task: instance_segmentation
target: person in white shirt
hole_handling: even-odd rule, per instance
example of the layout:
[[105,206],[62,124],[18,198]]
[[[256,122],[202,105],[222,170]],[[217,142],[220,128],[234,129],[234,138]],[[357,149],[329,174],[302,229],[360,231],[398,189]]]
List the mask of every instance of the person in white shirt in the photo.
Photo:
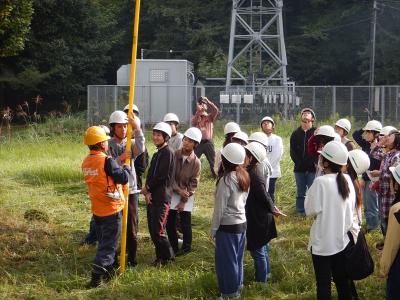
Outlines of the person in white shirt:
[[239,124],[238,124],[234,122],[229,122],[225,124],[224,129],[224,141],[221,149],[216,151],[215,156],[214,166],[213,168],[214,172],[218,175],[220,168],[222,173],[221,164],[221,151],[223,147],[232,142],[233,136],[237,133],[241,131]]
[[332,277],[335,284],[339,299],[352,299],[352,281],[347,277],[345,266],[345,252],[350,240],[347,233],[352,228],[353,222],[353,213],[356,201],[355,191],[351,179],[348,174],[343,174],[342,168],[347,164],[348,158],[348,152],[345,146],[341,143],[337,141],[331,141],[325,145],[321,152],[322,157],[321,162],[325,175],[316,178],[308,191],[306,195],[304,206],[306,215],[316,217],[310,231],[310,236],[308,249],[311,251],[317,286],[317,299],[331,299],[331,281]]
[[268,191],[273,201],[275,202],[275,188],[277,179],[281,177],[281,173],[280,162],[282,158],[283,154],[283,143],[281,137],[273,133],[275,126],[274,120],[270,117],[266,116],[261,121],[261,128],[264,133],[268,136],[268,146],[266,147],[267,153],[267,157],[272,167],[272,173],[269,179],[269,184]]
[[[257,167],[262,175],[265,181],[265,184],[266,192],[269,192],[269,182],[272,172],[272,167],[270,163],[268,158],[266,157]],[[249,137],[248,142],[256,142],[260,144],[265,147],[266,150],[268,146],[268,137],[265,133],[261,132],[253,132]]]
[[179,149],[181,149],[182,145],[183,134],[179,132],[178,131],[179,126],[180,122],[178,117],[176,114],[172,113],[168,113],[163,117],[163,122],[164,122],[168,123],[171,127],[172,133],[172,135],[168,142],[168,145],[173,152],[174,152]]

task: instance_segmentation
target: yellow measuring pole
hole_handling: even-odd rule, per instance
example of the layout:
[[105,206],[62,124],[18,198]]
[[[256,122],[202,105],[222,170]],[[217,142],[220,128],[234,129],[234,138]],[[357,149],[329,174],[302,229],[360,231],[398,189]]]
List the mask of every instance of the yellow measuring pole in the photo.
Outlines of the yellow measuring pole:
[[[130,78],[129,101],[129,107],[128,116],[132,116],[134,100],[135,83],[136,63],[137,52],[138,38],[139,16],[140,8],[140,0],[135,0],[135,7],[134,24],[133,35],[132,52],[131,61]],[[127,230],[128,208],[128,195],[129,191],[124,191],[126,200],[123,212],[121,239],[120,268],[120,272],[121,274],[125,272],[126,264],[126,240]],[[126,150],[133,152],[131,151],[132,145],[131,146],[132,128],[128,122],[127,135],[127,139]],[[130,165],[131,159],[126,159],[125,163]]]

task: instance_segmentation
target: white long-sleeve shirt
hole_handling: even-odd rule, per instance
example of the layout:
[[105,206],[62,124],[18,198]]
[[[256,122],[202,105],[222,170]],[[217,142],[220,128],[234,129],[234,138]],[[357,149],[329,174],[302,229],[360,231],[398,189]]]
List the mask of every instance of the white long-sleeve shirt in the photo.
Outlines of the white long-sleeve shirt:
[[321,176],[315,179],[306,196],[304,205],[307,216],[317,216],[310,230],[310,236],[308,248],[314,255],[328,256],[336,254],[343,250],[349,242],[347,232],[352,228],[353,222],[353,211],[355,207],[355,203],[356,199],[354,187],[349,176],[345,173],[344,175],[349,187],[350,193],[347,199],[344,200],[339,193],[336,181],[336,173]]
[[271,177],[272,171],[272,167],[267,157],[262,162],[256,165],[256,167],[262,176],[265,180],[266,193],[267,191],[268,193],[269,186],[269,182]]
[[277,178],[281,177],[281,173],[280,162],[282,158],[283,154],[283,145],[282,138],[274,134],[271,134],[268,138],[268,146],[266,147],[267,153],[267,157],[272,167],[272,171],[271,178]]

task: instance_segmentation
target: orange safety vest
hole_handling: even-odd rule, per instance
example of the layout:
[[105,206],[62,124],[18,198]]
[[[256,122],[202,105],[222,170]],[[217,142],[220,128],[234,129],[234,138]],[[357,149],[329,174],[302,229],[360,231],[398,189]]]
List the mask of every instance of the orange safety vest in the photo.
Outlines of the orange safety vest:
[[[90,153],[84,160],[81,166],[84,176],[84,180],[88,186],[88,191],[91,204],[92,213],[97,216],[108,216],[117,213],[123,209],[125,201],[123,201],[124,197],[123,191],[120,184],[115,184],[112,178],[106,174],[104,169],[105,163],[107,157],[106,154],[100,151],[90,151]],[[120,199],[115,199],[107,195],[107,193],[114,193],[119,191]]]

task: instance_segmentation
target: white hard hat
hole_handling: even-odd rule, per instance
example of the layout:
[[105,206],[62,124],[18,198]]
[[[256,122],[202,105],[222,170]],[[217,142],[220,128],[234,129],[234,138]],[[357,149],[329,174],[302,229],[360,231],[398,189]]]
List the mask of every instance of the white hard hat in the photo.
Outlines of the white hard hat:
[[382,125],[379,121],[375,120],[370,120],[363,129],[365,131],[373,131],[380,132],[382,129]]
[[400,184],[400,164],[398,164],[398,165],[394,167],[395,166],[389,167],[389,169],[392,173],[394,178],[395,178],[396,182]]
[[173,113],[168,113],[164,116],[163,121],[164,122],[175,122],[179,124],[179,119],[177,115]]
[[225,124],[224,129],[224,135],[226,135],[230,133],[235,133],[241,131],[240,128],[240,127],[237,123],[233,122],[229,122]]
[[197,142],[198,143],[200,143],[202,138],[202,134],[200,130],[196,127],[191,127],[185,131],[184,136],[188,138]]
[[244,163],[245,155],[245,151],[244,147],[236,143],[231,143],[227,145],[221,150],[221,155],[231,163],[236,165],[240,165]]
[[252,142],[245,146],[244,146],[254,157],[258,162],[260,162],[264,161],[267,155],[265,147],[264,147],[259,143],[255,142]]
[[335,136],[335,132],[333,127],[329,125],[321,125],[317,130],[315,135],[317,136],[320,135],[326,136],[334,138]]
[[115,124],[113,123],[123,124],[127,124],[128,122],[128,118],[126,113],[122,111],[118,111],[118,110],[112,113],[109,118],[109,124]]
[[336,141],[341,142],[341,138],[339,134],[335,132],[334,133],[334,141]]
[[351,124],[349,120],[347,119],[340,119],[334,124],[337,126],[343,129],[348,133],[350,132],[351,128]]
[[107,135],[110,135],[110,130],[107,126],[103,125],[99,125],[99,127],[100,127],[104,130]]
[[348,156],[348,151],[346,147],[340,142],[335,141],[331,141],[326,144],[323,148],[321,152],[320,152],[323,157],[332,162],[339,165],[345,165],[347,164]]
[[267,147],[269,143],[268,142],[268,137],[265,133],[261,132],[255,132],[251,134],[248,140],[250,142],[254,141],[259,143],[263,145],[265,147]]
[[384,126],[380,132],[380,135],[386,136],[392,133],[394,132],[392,131],[397,131],[397,129],[395,127],[391,126],[385,126],[385,128]]
[[[135,113],[139,114],[139,110],[137,106],[138,105],[133,104],[133,112],[137,112]],[[130,110],[129,109],[129,104],[125,106],[124,111]]]
[[233,138],[238,139],[245,142],[247,145],[248,143],[248,135],[244,132],[240,131],[236,133],[235,133],[233,137]]
[[153,127],[153,131],[154,130],[160,131],[166,133],[170,138],[172,134],[172,131],[171,126],[167,123],[163,122],[159,122]]
[[271,117],[267,116],[265,117],[261,120],[260,124],[261,126],[264,121],[268,121],[272,123],[273,125],[274,126],[275,126],[275,122],[274,121]]
[[301,115],[306,112],[310,112],[313,118],[315,119],[316,117],[315,118],[315,113],[312,109],[307,107],[308,108],[303,108],[300,113],[300,115]]
[[358,175],[362,174],[367,171],[370,165],[370,160],[368,155],[363,151],[359,149],[357,149],[349,151],[348,156],[349,156],[349,160],[354,170],[355,170]]

